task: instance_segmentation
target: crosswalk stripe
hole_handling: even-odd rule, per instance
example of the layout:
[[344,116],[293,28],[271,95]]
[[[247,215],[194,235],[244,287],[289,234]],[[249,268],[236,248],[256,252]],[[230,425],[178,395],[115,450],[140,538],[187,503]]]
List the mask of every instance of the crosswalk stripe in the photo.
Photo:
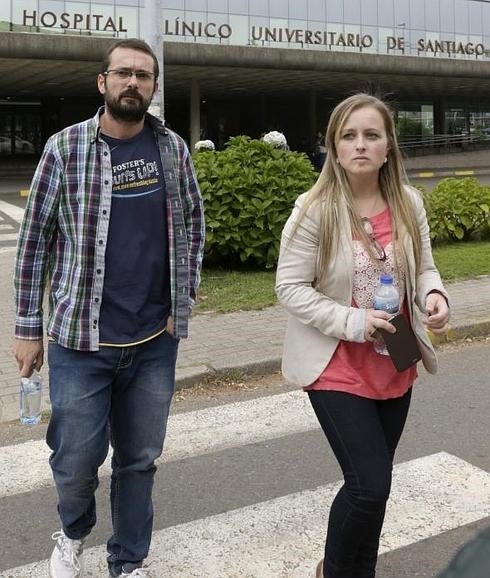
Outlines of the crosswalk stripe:
[[[284,393],[173,415],[169,419],[167,437],[163,456],[158,462],[167,462],[193,457],[243,445],[260,442],[315,429],[319,427],[306,395],[301,390]],[[11,495],[32,491],[52,484],[52,476],[48,465],[49,449],[42,439],[2,448],[0,455],[0,498]],[[107,476],[110,472],[110,455],[100,470],[100,476]],[[32,472],[30,476],[25,476],[26,471]]]
[[0,200],[0,211],[5,213],[15,221],[20,224],[22,221],[24,213],[24,208],[22,208],[2,200]]
[[[328,508],[341,483],[334,483],[175,526],[154,533],[149,566],[155,577],[168,576],[175,578],[304,578],[312,575],[316,561],[321,557]],[[381,553],[415,543],[490,515],[490,474],[452,455],[442,452],[395,465],[392,491],[381,543]],[[0,574],[0,578],[47,578],[47,562],[43,561],[5,571]],[[87,577],[99,578],[106,575],[103,545],[86,550]]]

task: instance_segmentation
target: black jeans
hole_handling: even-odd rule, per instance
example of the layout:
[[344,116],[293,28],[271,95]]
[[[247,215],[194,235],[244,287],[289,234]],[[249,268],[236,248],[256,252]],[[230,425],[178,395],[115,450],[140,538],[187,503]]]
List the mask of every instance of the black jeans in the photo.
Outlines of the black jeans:
[[330,511],[325,549],[324,578],[374,578],[381,531],[384,519],[386,503],[390,494],[394,453],[404,427],[410,403],[411,389],[400,398],[385,400],[373,400],[342,392],[330,391],[308,391],[313,408],[343,472],[344,484],[333,501]]

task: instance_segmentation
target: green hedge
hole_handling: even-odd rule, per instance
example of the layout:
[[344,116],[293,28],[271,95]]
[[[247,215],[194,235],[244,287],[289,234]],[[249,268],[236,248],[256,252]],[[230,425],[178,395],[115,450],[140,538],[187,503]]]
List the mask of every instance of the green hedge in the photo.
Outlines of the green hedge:
[[481,184],[477,179],[472,177],[463,179],[447,178],[440,181],[432,191],[424,194],[425,201],[431,234],[431,239],[435,242],[466,241],[477,238],[487,238],[490,234],[490,187]]
[[[205,254],[207,263],[233,266],[242,263],[269,268],[276,267],[281,231],[298,195],[310,188],[318,177],[306,154],[276,148],[265,142],[245,136],[238,136],[230,139],[223,151],[211,151],[202,149],[194,154],[194,162],[204,201],[206,221],[206,239]],[[482,185],[476,178],[448,178],[440,181],[430,193],[422,189],[426,206],[432,241],[438,243],[490,238],[490,187]]]
[[292,209],[297,196],[311,187],[318,176],[306,154],[276,148],[265,142],[244,136],[238,136],[230,139],[223,151],[201,150],[194,155],[194,163],[204,202],[206,222],[206,240],[205,253],[207,262],[235,264],[239,262],[263,266],[270,268],[276,265],[282,228]]

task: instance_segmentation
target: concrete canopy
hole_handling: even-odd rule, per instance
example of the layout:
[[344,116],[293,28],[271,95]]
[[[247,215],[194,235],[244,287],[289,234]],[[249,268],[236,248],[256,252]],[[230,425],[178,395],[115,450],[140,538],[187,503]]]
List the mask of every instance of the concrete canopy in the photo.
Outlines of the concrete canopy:
[[[320,97],[339,99],[355,91],[368,89],[390,94],[403,101],[432,101],[439,98],[457,102],[487,100],[490,93],[490,61],[445,59],[432,57],[411,57],[333,52],[313,50],[224,46],[187,43],[166,42],[164,52],[165,71],[164,90],[168,99],[189,97],[193,78],[199,82],[201,98],[218,97],[291,94],[304,95],[315,93]],[[12,98],[23,100],[57,97],[63,98],[97,96],[96,79],[104,51],[115,40],[106,38],[24,33],[2,33],[0,37],[0,99]]]

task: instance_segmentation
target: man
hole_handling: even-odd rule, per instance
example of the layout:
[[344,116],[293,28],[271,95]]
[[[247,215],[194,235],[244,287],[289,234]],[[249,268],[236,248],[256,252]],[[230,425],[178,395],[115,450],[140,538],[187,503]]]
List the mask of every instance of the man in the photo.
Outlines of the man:
[[113,448],[111,490],[113,534],[107,542],[109,576],[148,577],[142,566],[150,545],[153,515],[151,498],[156,458],[161,454],[172,395],[179,338],[187,336],[189,314],[199,285],[204,235],[202,201],[188,149],[182,139],[146,112],[157,87],[158,61],[148,45],[140,40],[121,40],[108,49],[97,83],[105,104],[93,118],[60,131],[49,139],[33,179],[19,238],[14,276],[17,318],[13,351],[23,377],[43,366],[42,301],[45,282],[49,274],[50,311],[47,325],[52,413],[46,439],[52,451],[50,462],[58,493],[61,530],[52,535],[56,542],[50,561],[51,578],[83,577],[83,543],[96,521],[94,492],[98,484],[97,470],[107,455],[109,439]]

